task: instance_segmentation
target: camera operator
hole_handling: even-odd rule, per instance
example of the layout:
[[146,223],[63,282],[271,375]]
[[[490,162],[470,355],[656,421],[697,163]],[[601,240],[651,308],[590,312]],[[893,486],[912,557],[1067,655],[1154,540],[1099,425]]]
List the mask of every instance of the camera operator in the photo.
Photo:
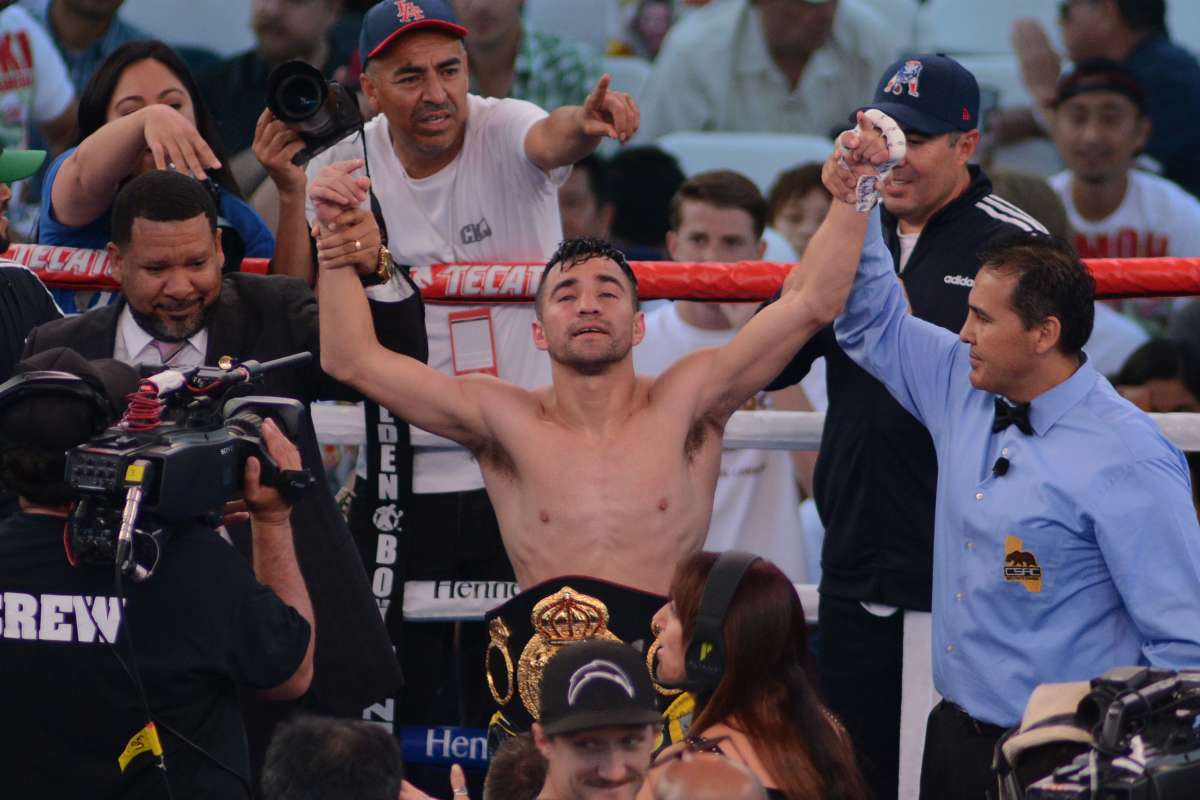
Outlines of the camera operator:
[[[308,287],[293,278],[235,272],[222,276],[222,242],[213,201],[200,183],[176,171],[150,171],[128,182],[114,200],[109,254],[121,286],[121,302],[38,327],[28,336],[26,355],[59,346],[70,347],[88,359],[111,358],[151,368],[214,365],[224,357],[263,362],[300,352],[319,353],[316,301]],[[393,694],[399,682],[398,666],[360,560],[331,493],[327,489],[315,432],[307,416],[295,439],[320,488],[306,493],[297,503],[294,521],[297,557],[311,593],[320,641],[306,709],[318,713],[358,716],[363,707]],[[294,399],[306,404],[319,399],[353,399],[353,393],[323,373],[315,363],[307,367],[283,370],[266,375],[256,393]],[[372,304],[385,318],[376,321],[383,337],[402,351],[420,359],[425,354],[420,306],[412,303]],[[246,707],[255,764],[260,764],[273,721],[284,709]],[[248,554],[245,526],[230,527],[234,542]]]
[[[197,524],[168,529],[154,575],[144,583],[115,583],[113,569],[89,564],[74,566],[65,527],[73,499],[64,478],[66,450],[89,440],[115,418],[138,382],[135,370],[115,360],[86,361],[72,350],[56,347],[22,362],[15,377],[0,387],[0,479],[18,494],[21,511],[0,524],[0,622],[0,700],[10,734],[0,760],[6,793],[16,797],[248,797],[249,757],[238,705],[238,687],[260,690],[268,699],[293,699],[307,691],[313,671],[313,612],[293,548],[289,505],[278,492],[259,483],[262,466],[252,457],[245,467],[244,495],[253,533],[253,570],[216,532]],[[261,428],[267,450],[282,469],[299,469],[300,453],[269,420]],[[147,740],[147,721],[152,720],[162,744],[164,771],[152,752],[136,753],[135,739]]]

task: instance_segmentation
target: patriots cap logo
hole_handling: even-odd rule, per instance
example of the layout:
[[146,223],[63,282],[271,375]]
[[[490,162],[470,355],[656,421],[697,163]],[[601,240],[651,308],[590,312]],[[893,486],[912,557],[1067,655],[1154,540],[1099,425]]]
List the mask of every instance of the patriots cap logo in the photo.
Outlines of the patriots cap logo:
[[924,65],[919,59],[909,59],[897,70],[884,87],[883,92],[899,96],[907,90],[907,94],[914,98],[919,98],[919,81]]
[[612,661],[596,659],[576,669],[569,679],[567,697],[568,705],[574,706],[580,692],[588,685],[597,681],[611,683],[617,686],[627,694],[631,700],[635,697],[635,691],[631,680],[625,671]]
[[397,13],[397,17],[401,23],[407,24],[425,18],[425,13],[423,9],[419,4],[402,0],[396,0]]

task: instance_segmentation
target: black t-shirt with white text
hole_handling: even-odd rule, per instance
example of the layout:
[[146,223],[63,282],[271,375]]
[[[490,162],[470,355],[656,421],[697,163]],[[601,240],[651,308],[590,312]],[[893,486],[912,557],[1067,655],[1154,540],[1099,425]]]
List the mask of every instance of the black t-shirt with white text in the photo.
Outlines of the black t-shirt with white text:
[[130,637],[144,688],[166,755],[167,773],[173,798],[245,798],[242,782],[180,741],[176,731],[240,774],[250,775],[246,744],[237,698],[238,686],[264,690],[286,681],[300,665],[310,639],[309,623],[255,578],[244,558],[214,532],[198,526],[177,532],[167,542],[156,574],[142,584],[123,580],[124,605],[118,600],[112,567],[70,566],[64,553],[64,518],[18,513],[0,523],[0,697],[8,743],[0,748],[0,773],[5,796],[62,798],[167,797],[153,756],[137,756],[122,775],[117,758],[147,721],[134,684],[105,640],[115,640],[117,653],[130,665]]

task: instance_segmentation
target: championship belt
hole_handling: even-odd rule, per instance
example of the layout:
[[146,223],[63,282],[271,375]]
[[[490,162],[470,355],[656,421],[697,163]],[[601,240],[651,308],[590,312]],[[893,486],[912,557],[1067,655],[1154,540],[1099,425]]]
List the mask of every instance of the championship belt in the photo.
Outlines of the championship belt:
[[653,637],[650,631],[651,618],[667,602],[665,597],[601,580],[579,576],[564,576],[547,581],[530,588],[489,612],[487,618],[490,641],[485,654],[485,675],[491,695],[499,707],[490,724],[490,738],[494,743],[507,736],[527,731],[539,715],[542,677],[547,662],[561,648],[574,642],[601,639],[625,642],[644,652]]

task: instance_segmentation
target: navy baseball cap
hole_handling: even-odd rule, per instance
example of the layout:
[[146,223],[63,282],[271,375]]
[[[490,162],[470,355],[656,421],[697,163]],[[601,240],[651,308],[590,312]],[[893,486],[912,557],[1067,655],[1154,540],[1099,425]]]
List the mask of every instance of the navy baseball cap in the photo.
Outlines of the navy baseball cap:
[[882,77],[871,103],[856,110],[877,109],[894,119],[902,129],[932,136],[955,131],[970,131],[978,126],[980,91],[975,76],[955,60],[942,54],[922,54],[899,60],[889,67]]
[[360,34],[359,49],[364,67],[371,58],[378,55],[399,37],[415,30],[428,29],[443,30],[461,38],[467,36],[467,29],[459,23],[455,14],[447,0],[382,0],[369,10],[364,17]]
[[1142,115],[1146,115],[1146,100],[1144,87],[1132,72],[1121,63],[1106,58],[1092,58],[1077,63],[1071,71],[1062,77],[1058,84],[1055,102],[1056,106],[1078,95],[1098,91],[1114,92],[1125,96],[1134,103]]

